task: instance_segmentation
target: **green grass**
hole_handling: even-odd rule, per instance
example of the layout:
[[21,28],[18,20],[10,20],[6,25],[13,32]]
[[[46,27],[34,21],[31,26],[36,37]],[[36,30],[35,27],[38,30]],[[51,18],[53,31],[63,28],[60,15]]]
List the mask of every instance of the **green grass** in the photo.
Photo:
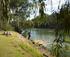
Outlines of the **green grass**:
[[65,42],[70,43],[70,38],[65,38]]
[[19,34],[15,32],[14,33],[13,31],[11,36],[6,36],[1,34],[4,32],[0,32],[0,57],[43,57],[43,56],[39,51],[39,50],[33,47],[32,44],[31,45],[28,41],[24,41],[24,42],[20,39],[19,38]]
[[[65,49],[66,51],[65,55],[66,53],[66,57],[70,57],[70,45],[66,45]],[[68,36],[66,39],[65,37],[65,42],[69,44],[70,44],[70,38]]]
[[21,44],[23,45],[20,45],[23,50],[24,48],[24,50],[32,55],[32,57],[43,57],[39,51],[34,48],[32,48],[32,47],[25,44]]

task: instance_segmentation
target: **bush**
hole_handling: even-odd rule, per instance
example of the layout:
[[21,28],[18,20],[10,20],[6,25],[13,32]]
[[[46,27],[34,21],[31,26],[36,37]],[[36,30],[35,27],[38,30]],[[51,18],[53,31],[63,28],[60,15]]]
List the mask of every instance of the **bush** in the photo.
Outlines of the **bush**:
[[7,31],[9,31],[14,30],[14,26],[13,28],[10,24],[6,24],[2,26],[2,30]]

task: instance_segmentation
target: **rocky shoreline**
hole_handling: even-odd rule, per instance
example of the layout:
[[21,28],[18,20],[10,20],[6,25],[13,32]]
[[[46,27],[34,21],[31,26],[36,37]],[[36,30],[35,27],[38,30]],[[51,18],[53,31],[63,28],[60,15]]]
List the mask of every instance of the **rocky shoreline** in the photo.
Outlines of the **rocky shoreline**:
[[35,40],[29,40],[33,43],[31,44],[34,44],[34,47],[38,48],[39,51],[42,52],[43,56],[46,57],[53,57],[49,51],[48,51],[47,47],[44,46],[44,41],[42,40],[37,40],[33,41]]

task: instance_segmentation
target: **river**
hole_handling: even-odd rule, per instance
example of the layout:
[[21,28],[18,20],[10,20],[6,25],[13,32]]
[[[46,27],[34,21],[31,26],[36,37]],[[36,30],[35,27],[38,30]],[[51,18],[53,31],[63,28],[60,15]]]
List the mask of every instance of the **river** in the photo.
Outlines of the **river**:
[[[40,40],[44,41],[44,44],[43,45],[47,47],[49,49],[51,46],[55,38],[54,29],[40,29],[34,28],[32,29],[25,29],[30,32],[31,32],[31,39],[35,41],[36,40]],[[70,57],[70,51],[67,51],[68,57]],[[69,43],[66,43],[69,47],[70,45]],[[66,53],[65,52],[65,54],[66,54]]]
[[41,40],[45,42],[45,44],[51,44],[53,41],[55,37],[54,36],[53,30],[45,29],[31,29],[31,39],[36,40]]
[[44,41],[44,46],[47,46],[47,44],[49,48],[49,44],[50,46],[55,38],[54,32],[53,28],[52,30],[48,29],[39,29],[33,28],[35,29],[26,29],[26,31],[30,31],[31,33],[31,39],[35,41],[37,40],[41,40]]

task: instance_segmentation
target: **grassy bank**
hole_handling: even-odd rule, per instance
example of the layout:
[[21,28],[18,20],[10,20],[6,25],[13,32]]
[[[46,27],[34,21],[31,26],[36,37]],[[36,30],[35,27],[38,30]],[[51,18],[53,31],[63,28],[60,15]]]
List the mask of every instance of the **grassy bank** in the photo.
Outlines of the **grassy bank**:
[[32,44],[29,43],[28,40],[24,39],[21,35],[16,32],[11,32],[12,34],[8,36],[4,35],[3,34],[2,36],[3,32],[0,32],[0,57],[43,57],[43,56],[39,51],[39,50],[33,47]]
[[70,38],[65,38],[65,42],[70,43]]

